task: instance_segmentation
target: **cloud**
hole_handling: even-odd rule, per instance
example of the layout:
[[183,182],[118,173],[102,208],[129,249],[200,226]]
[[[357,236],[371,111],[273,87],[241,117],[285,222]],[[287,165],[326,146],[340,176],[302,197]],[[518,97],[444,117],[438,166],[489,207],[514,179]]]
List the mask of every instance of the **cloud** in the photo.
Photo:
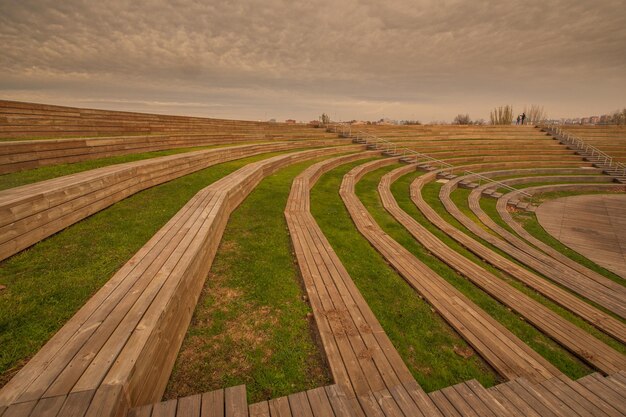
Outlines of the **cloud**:
[[[202,0],[85,2],[77,0],[0,0],[0,42],[3,46],[0,58],[0,95],[16,99],[37,97],[52,101],[123,104],[134,110],[186,111],[228,109],[228,117],[259,118],[266,116],[308,118],[333,107],[348,118],[364,118],[386,109],[388,118],[451,119],[458,111],[485,118],[490,107],[507,103],[542,103],[550,112],[603,112],[624,105],[626,73],[626,28],[625,1],[611,0],[580,2],[566,0],[511,2],[494,1],[380,1],[366,0],[292,2],[280,0],[207,2]],[[197,103],[191,107],[165,103]]]

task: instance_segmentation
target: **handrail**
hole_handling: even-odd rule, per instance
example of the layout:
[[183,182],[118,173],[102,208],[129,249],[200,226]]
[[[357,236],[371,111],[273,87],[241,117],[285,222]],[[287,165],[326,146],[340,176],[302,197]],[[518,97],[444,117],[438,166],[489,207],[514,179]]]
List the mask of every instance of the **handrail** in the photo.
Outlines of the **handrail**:
[[471,171],[464,171],[464,175],[476,176],[483,180],[485,180],[498,186],[498,188],[504,188],[510,191],[517,192],[525,196],[530,198],[532,202],[532,194],[528,193],[524,191],[513,187],[500,181],[494,180],[481,174]]
[[[337,129],[341,128],[340,136],[348,138],[364,139],[369,146],[370,142],[366,139],[372,139],[376,150],[381,143],[385,146],[384,151],[396,154],[400,151],[401,156],[411,155],[410,157],[415,156],[417,162],[421,159],[425,159],[443,168],[447,168],[454,169],[453,165],[430,156],[405,147],[400,147],[395,143],[367,132],[360,130],[355,130],[356,136],[352,136],[352,126],[346,123],[334,123],[331,128],[330,124],[328,129],[334,129],[334,132],[339,133]],[[530,198],[532,203],[532,194],[528,193],[496,180],[490,178],[472,171],[465,171],[464,174],[475,176],[512,191],[518,192],[523,195]]]
[[583,139],[573,135],[559,127],[543,126],[544,129],[554,136],[570,144],[574,145],[577,149],[589,153],[590,151],[592,157],[597,157],[603,159],[603,163],[612,169],[619,173],[621,169],[621,176],[626,176],[626,164],[614,160],[613,157],[593,146],[585,142]]

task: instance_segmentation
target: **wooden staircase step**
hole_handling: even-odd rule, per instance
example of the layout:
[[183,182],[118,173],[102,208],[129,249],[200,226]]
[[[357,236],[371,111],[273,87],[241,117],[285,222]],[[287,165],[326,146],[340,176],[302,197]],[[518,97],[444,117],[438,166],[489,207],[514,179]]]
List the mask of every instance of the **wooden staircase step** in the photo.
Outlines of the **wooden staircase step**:
[[134,408],[129,411],[128,417],[248,417],[248,412],[247,397],[245,385],[241,385],[180,398],[147,405]]

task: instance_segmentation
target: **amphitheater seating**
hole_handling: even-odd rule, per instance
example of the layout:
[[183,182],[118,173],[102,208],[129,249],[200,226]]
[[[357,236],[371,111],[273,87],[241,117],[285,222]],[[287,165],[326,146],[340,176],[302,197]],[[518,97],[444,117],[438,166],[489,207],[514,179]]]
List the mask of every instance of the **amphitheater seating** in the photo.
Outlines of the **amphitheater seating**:
[[525,377],[532,381],[539,381],[561,374],[556,368],[531,349],[498,322],[484,312],[450,284],[439,276],[385,233],[376,223],[354,193],[355,184],[362,175],[369,171],[398,161],[391,158],[357,167],[345,176],[341,186],[340,193],[349,212],[358,229],[398,272],[402,277],[431,303],[435,308],[474,348],[488,362],[502,375],[510,379],[521,377]]
[[458,177],[445,184],[440,191],[440,198],[446,209],[451,214],[473,233],[509,254],[535,270],[549,277],[554,281],[589,299],[598,303],[622,317],[626,317],[626,306],[623,302],[625,289],[605,278],[598,278],[599,281],[592,281],[582,274],[528,247],[522,250],[492,235],[477,225],[457,208],[450,198],[450,193],[462,178]]
[[0,261],[63,229],[68,226],[101,210],[133,194],[145,189],[222,162],[270,152],[326,145],[326,140],[313,141],[279,142],[268,144],[244,145],[198,151],[114,165],[6,190],[0,192]]
[[202,132],[221,131],[231,134],[262,133],[268,129],[274,132],[287,131],[294,129],[292,125],[236,120],[214,119],[197,117],[177,116],[79,108],[0,100],[0,138],[49,137],[47,138],[74,136],[76,137],[112,135],[172,133],[182,132],[186,134]]
[[[482,180],[491,176],[510,186],[542,183],[524,190],[532,194],[551,190],[622,189],[581,157],[539,129],[527,126],[362,126],[340,139],[332,134],[302,126],[83,109],[0,101],[0,139],[30,139],[0,142],[0,174],[42,166],[154,150],[223,144],[228,147],[200,150],[92,170],[0,192],[0,260],[140,190],[225,161],[276,151],[286,153],[249,164],[201,190],[126,263],[0,391],[0,417],[79,416],[132,417],[391,416],[626,416],[626,356],[453,250],[400,208],[389,188],[394,181],[418,169],[427,171],[410,184],[410,197],[428,220],[485,261],[566,308],[620,342],[626,343],[625,323],[577,296],[575,292],[624,318],[624,287],[564,257],[524,231],[508,214],[507,206],[524,204],[518,191],[501,195],[499,184],[476,184],[478,171]],[[307,168],[293,182],[285,214],[295,254],[334,384],[248,405],[245,385],[159,402],[229,216],[263,178],[288,165],[319,157],[330,157]],[[311,214],[309,191],[322,174],[343,164],[373,158],[346,173],[339,192],[357,229],[386,260],[507,382],[486,389],[473,379],[428,394],[419,386]],[[378,189],[384,207],[431,253],[564,347],[605,375],[591,374],[574,382],[384,232],[355,194],[355,185],[364,174],[401,161],[409,163],[382,176]],[[426,183],[444,181],[439,197],[447,210],[476,235],[518,259],[531,268],[509,260],[445,221],[424,199],[421,192]],[[483,223],[479,225],[463,214],[450,198],[455,187],[471,187],[469,206]],[[519,237],[500,226],[480,208],[480,197],[498,198],[497,209]],[[619,156],[621,148],[613,146],[623,132],[596,129],[588,136]],[[391,142],[394,147],[377,146],[373,135]],[[399,152],[404,146],[427,156]],[[65,138],[74,136],[78,139],[32,139],[36,137]],[[347,136],[360,144],[350,146]]]
[[612,156],[619,162],[626,162],[626,126],[603,126],[581,125],[575,125],[567,126],[560,126],[567,132],[582,139],[587,143]]
[[[519,291],[483,268],[469,261],[442,242],[400,208],[391,193],[390,186],[394,179],[405,173],[410,172],[412,167],[408,166],[393,171],[383,177],[379,186],[379,193],[384,206],[414,237],[432,253],[502,303],[516,311],[539,329],[597,368],[606,372],[616,372],[626,367],[626,357],[615,351],[550,310]],[[615,334],[626,334],[626,326],[599,311],[594,312],[604,321],[610,322],[616,327]]]
[[[16,408],[26,403],[33,405],[51,398],[67,396],[64,407],[76,407],[74,397],[84,406],[79,415],[114,415],[125,412],[129,407],[158,401],[165,387],[172,367],[229,215],[262,178],[284,166],[315,157],[341,152],[342,148],[330,147],[281,155],[251,164],[215,182],[198,193],[124,266],[87,303],[0,392],[0,405]],[[107,411],[101,411],[106,404]]]

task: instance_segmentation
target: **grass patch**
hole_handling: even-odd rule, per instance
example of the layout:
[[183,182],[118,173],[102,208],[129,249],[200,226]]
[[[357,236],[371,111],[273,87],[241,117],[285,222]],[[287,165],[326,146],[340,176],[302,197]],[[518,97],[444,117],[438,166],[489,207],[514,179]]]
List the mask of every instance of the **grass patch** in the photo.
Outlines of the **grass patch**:
[[311,195],[312,212],[317,222],[388,335],[415,378],[426,391],[431,391],[474,378],[487,387],[500,382],[498,375],[477,355],[466,358],[454,352],[471,352],[471,348],[427,303],[419,298],[414,291],[384,260],[357,231],[338,193],[339,187],[344,174],[364,160],[344,165],[323,175],[313,189]]
[[5,384],[16,371],[62,326],[86,301],[194,195],[204,187],[251,162],[263,159],[279,153],[261,155],[217,165],[137,193],[77,223],[0,263],[0,284],[8,286],[0,295],[0,386]]
[[576,379],[590,373],[591,369],[563,348],[525,321],[520,319],[519,315],[497,301],[459,274],[453,269],[433,255],[414,239],[407,230],[392,217],[383,207],[377,191],[377,186],[382,175],[396,168],[401,165],[391,165],[366,174],[356,186],[357,194],[370,213],[383,230],[431,269],[451,284],[482,309],[567,375]]
[[314,330],[310,328],[306,315],[312,311],[303,298],[305,294],[294,258],[286,222],[283,214],[293,178],[316,161],[309,161],[288,167],[263,180],[230,217],[210,273],[197,306],[165,394],[165,400],[240,384],[247,384],[248,399],[252,403],[314,388],[332,383],[322,348],[316,344]]
[[45,166],[29,170],[0,175],[0,190],[3,190],[50,179],[94,169],[112,165],[125,163],[165,156],[207,149],[231,146],[227,144],[188,148],[181,148],[150,152],[141,153],[108,157],[74,163],[69,163]]

